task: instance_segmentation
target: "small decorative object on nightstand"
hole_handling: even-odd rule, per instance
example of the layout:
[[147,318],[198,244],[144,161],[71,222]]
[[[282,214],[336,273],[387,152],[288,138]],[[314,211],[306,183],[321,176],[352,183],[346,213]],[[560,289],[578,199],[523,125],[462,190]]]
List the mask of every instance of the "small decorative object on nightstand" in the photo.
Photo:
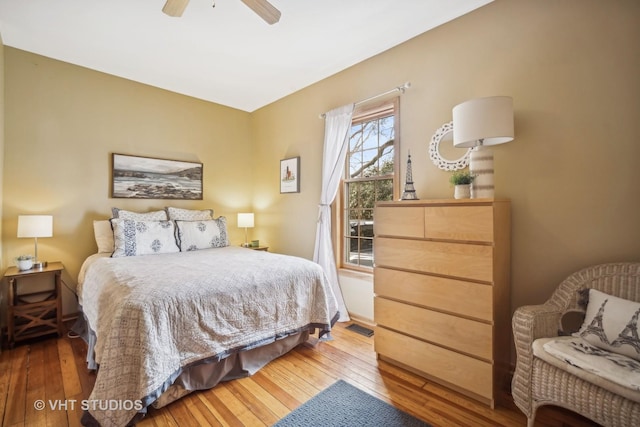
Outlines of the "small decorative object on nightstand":
[[[11,347],[18,341],[49,334],[56,333],[61,337],[63,332],[62,326],[61,274],[64,269],[63,263],[58,262],[51,262],[41,268],[22,271],[16,266],[9,267],[4,275],[8,283],[8,317],[7,321],[8,341]],[[32,277],[53,278],[53,287],[45,290],[17,294],[19,280]]]
[[30,270],[33,266],[34,257],[30,255],[21,255],[15,258],[17,266],[20,271]]

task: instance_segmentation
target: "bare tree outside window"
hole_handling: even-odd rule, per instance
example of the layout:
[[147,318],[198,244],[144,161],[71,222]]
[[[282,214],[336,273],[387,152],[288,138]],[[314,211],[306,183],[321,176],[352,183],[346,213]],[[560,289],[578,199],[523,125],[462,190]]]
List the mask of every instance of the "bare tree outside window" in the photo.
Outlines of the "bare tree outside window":
[[345,266],[355,266],[369,268],[373,267],[373,237],[374,209],[376,202],[394,200],[395,165],[397,140],[395,133],[397,122],[395,102],[373,111],[368,111],[353,118],[351,130],[349,149],[347,154],[344,183],[344,257],[343,262]]

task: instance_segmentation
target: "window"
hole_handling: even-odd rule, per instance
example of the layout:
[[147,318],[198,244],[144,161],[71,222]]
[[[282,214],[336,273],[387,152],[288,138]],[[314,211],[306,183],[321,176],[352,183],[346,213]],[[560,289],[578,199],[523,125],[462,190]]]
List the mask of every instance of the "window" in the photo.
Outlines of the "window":
[[398,199],[399,191],[396,184],[398,180],[397,157],[399,153],[398,132],[398,103],[396,99],[353,115],[349,147],[346,158],[345,176],[343,182],[343,198],[342,227],[343,233],[342,258],[342,268],[369,269],[373,266],[373,237],[374,209],[376,202]]

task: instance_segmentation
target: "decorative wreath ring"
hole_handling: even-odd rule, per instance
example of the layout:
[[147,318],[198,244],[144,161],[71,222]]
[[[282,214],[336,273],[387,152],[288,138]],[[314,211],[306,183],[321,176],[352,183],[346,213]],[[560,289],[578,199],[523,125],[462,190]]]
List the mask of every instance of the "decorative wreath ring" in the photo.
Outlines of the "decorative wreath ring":
[[429,146],[429,156],[433,163],[439,168],[448,171],[453,171],[463,169],[468,166],[471,147],[459,158],[455,160],[448,160],[441,155],[439,148],[440,143],[444,136],[450,132],[453,132],[453,121],[441,125],[441,127],[436,130],[431,139]]

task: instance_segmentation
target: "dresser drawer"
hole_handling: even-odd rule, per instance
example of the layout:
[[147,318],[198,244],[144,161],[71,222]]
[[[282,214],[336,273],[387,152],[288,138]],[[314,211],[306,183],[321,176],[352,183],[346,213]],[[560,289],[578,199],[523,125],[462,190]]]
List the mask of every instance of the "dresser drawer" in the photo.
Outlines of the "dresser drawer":
[[392,236],[418,238],[424,238],[424,207],[377,207],[375,212],[374,233],[377,236]]
[[494,235],[493,218],[493,206],[430,206],[425,208],[424,214],[425,230],[425,238],[466,241],[489,242],[493,242]]
[[487,360],[492,360],[492,325],[439,312],[378,297],[374,298],[374,317],[378,325],[390,328],[433,343]]
[[493,381],[492,364],[451,351],[377,326],[375,333],[375,351],[379,354],[454,385],[472,392],[482,397],[493,400]]
[[473,245],[458,243],[397,239],[380,237],[376,239],[374,247],[376,266],[411,270],[488,282],[493,282],[493,247],[488,245]]
[[438,310],[462,315],[486,321],[492,321],[493,317],[492,286],[483,284],[422,274],[376,267],[374,271],[374,293],[378,296],[386,297],[419,305]]

